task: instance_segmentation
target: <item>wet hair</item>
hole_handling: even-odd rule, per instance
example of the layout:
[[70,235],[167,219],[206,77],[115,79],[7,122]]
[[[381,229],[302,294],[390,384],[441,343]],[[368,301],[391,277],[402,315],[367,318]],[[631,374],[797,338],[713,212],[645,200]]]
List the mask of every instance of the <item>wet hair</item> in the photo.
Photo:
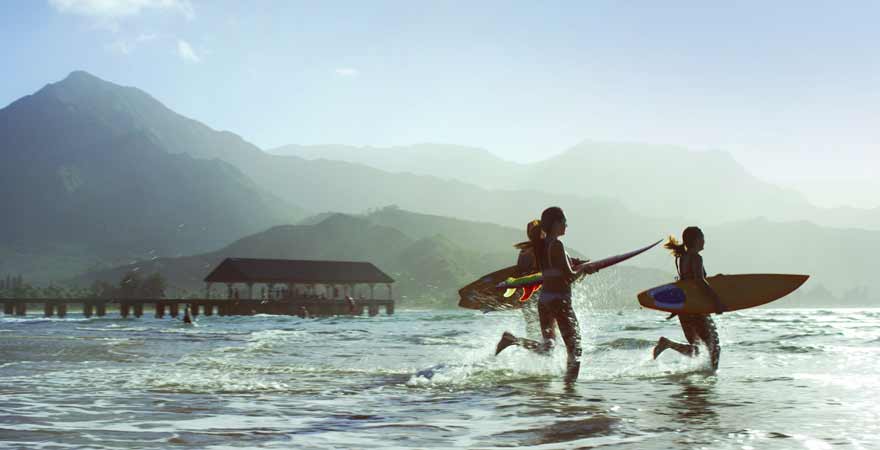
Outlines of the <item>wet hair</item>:
[[535,219],[529,222],[526,227],[526,232],[528,239],[528,241],[518,243],[513,246],[521,250],[538,248],[543,246],[544,237],[544,233],[542,229],[540,220]]
[[[542,212],[540,223],[541,229],[544,233],[549,233],[552,229],[555,223],[565,220],[565,216],[561,208],[554,206],[546,209]],[[542,238],[539,245],[534,246],[535,260],[538,267],[542,271],[547,261],[547,248],[544,244],[545,240],[546,239]]]
[[564,220],[565,216],[561,208],[554,206],[546,209],[542,212],[541,219],[541,228],[545,233],[549,233],[555,223]]
[[670,250],[673,255],[677,258],[681,257],[686,253],[687,249],[692,247],[695,240],[699,237],[704,235],[701,229],[695,226],[690,226],[685,229],[682,234],[682,242],[679,242],[675,237],[670,235],[667,241],[664,245],[665,248]]

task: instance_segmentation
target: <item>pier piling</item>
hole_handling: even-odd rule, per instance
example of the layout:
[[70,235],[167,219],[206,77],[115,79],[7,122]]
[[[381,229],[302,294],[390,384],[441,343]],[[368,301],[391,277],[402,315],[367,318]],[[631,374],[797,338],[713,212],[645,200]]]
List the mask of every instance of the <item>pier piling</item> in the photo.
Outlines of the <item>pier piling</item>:
[[82,315],[87,318],[107,316],[108,304],[114,309],[118,308],[120,318],[143,317],[144,307],[154,308],[155,318],[164,318],[167,314],[178,319],[184,308],[188,308],[190,317],[194,318],[200,315],[240,316],[260,314],[281,315],[300,315],[304,309],[311,316],[347,316],[362,315],[366,312],[371,316],[377,316],[383,306],[388,316],[394,313],[394,301],[389,299],[361,299],[357,301],[319,298],[301,298],[264,300],[252,299],[190,299],[174,298],[152,299],[127,298],[123,299],[83,298],[79,299],[61,298],[35,299],[13,298],[0,298],[3,313],[10,315],[25,316],[29,303],[43,307],[44,317],[65,317],[70,306],[82,305]]

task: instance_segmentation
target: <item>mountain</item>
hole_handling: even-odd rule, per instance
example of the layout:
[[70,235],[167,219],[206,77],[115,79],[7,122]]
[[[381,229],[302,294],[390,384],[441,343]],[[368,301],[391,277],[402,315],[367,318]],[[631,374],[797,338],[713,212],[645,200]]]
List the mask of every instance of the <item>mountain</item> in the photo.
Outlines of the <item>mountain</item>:
[[[404,305],[415,306],[453,307],[457,304],[457,289],[480,275],[514,263],[518,252],[512,246],[520,231],[494,225],[414,213],[394,208],[386,208],[361,216],[338,214],[322,215],[323,219],[312,224],[280,226],[241,239],[217,251],[188,257],[155,259],[137,262],[112,269],[90,273],[78,278],[76,284],[87,285],[96,280],[116,281],[131,270],[147,273],[160,272],[179,295],[183,289],[200,296],[204,288],[202,278],[225,257],[260,258],[360,260],[371,261],[396,279],[395,291],[400,295]],[[656,280],[669,280],[669,273],[650,269],[624,268],[629,277],[621,278],[617,272],[610,270],[603,274],[607,280],[596,284],[592,297],[608,304],[605,286],[620,286],[619,280],[624,279],[627,285],[645,288],[653,285]],[[462,241],[462,236],[483,236],[484,240]],[[623,301],[615,290],[614,302]]]
[[[36,94],[24,98],[7,108],[17,122],[10,122],[7,131],[10,135],[33,130],[32,123],[46,122],[40,133],[56,141],[51,145],[43,145],[36,132],[15,138],[34,148],[55,148],[59,154],[95,153],[107,146],[96,148],[90,144],[99,137],[116,137],[137,132],[150,137],[154,147],[169,155],[188,155],[198,161],[216,159],[233,166],[260,191],[273,206],[264,208],[268,211],[289,210],[292,216],[301,216],[302,211],[333,211],[357,213],[394,203],[407,210],[471,219],[521,227],[549,204],[556,202],[570,204],[572,209],[583,209],[585,214],[642,219],[621,208],[615,201],[584,195],[559,195],[521,189],[494,191],[469,183],[447,180],[434,176],[392,173],[353,163],[327,160],[307,160],[299,157],[270,155],[232,133],[216,131],[196,121],[177,114],[141,90],[117,85],[83,72],[75,72],[61,82],[48,86]],[[43,112],[29,115],[21,113],[23,105],[36,105]],[[493,164],[498,161],[486,152],[481,158]],[[55,99],[53,104],[48,100],[34,101],[35,97]],[[470,151],[461,148],[460,156]]]
[[[739,220],[762,216],[778,218],[802,217],[811,206],[800,194],[764,182],[751,175],[727,153],[715,151],[694,152],[681,147],[637,144],[615,144],[587,142],[579,145],[553,158],[534,164],[523,178],[530,181],[531,188],[553,192],[571,191],[588,192],[617,198],[630,208],[646,215],[657,216],[673,215],[711,223]],[[556,179],[570,180],[563,187]]]
[[[682,150],[657,150],[665,158],[643,159],[639,148],[619,151],[587,146],[544,162],[524,166],[537,172],[519,176],[515,190],[488,189],[472,183],[412,173],[394,173],[355,163],[267,154],[234,134],[215,130],[175,113],[142,91],[109,83],[80,71],[0,111],[0,142],[5,161],[2,180],[7,210],[16,212],[0,224],[0,271],[15,273],[24,268],[54,279],[109,262],[204,252],[276,224],[295,223],[304,211],[337,211],[352,215],[394,204],[407,211],[484,223],[479,231],[444,220],[396,216],[388,211],[374,220],[392,228],[408,223],[407,239],[440,253],[450,251],[449,243],[477,254],[473,259],[487,261],[477,249],[484,243],[505,254],[524,234],[525,223],[551,204],[563,207],[568,215],[569,231],[564,241],[588,257],[598,258],[634,249],[690,225],[701,225],[707,232],[709,269],[728,272],[785,271],[807,273],[837,296],[863,285],[871,295],[880,290],[869,264],[860,263],[878,250],[878,231],[822,227],[803,222],[760,219],[712,222],[708,211],[758,211],[770,201],[798,210],[798,197],[757,184],[724,154],[705,154],[699,163],[677,164],[688,157]],[[698,177],[696,185],[668,183],[640,190],[620,184],[630,163],[642,177],[670,177],[678,171],[704,170],[717,178]],[[672,271],[672,260],[661,251],[652,251],[632,261],[632,266]],[[753,209],[733,196],[721,196],[713,184],[736,185],[737,179],[744,183],[738,190],[755,197]],[[484,270],[444,256],[455,264],[447,272],[451,278]],[[594,194],[615,191],[603,184],[631,193],[621,200]],[[501,239],[496,225],[511,227],[516,232]],[[624,203],[650,205],[639,210],[628,209]],[[533,184],[557,193],[524,188]],[[466,171],[467,159],[457,164]]]
[[363,147],[340,145],[288,145],[266,151],[271,154],[294,156],[310,160],[322,159],[355,163],[394,173],[408,173],[420,175],[428,175],[443,179],[454,180],[476,184],[484,188],[511,188],[510,179],[527,168],[523,165],[501,159],[486,150],[473,147],[439,144],[419,144],[414,145],[384,148],[378,147]]
[[[836,207],[832,208],[824,208],[818,213],[819,215],[813,222],[831,227],[848,228],[858,228],[874,230],[880,230],[880,207],[870,209],[866,209],[851,207]],[[880,197],[880,191],[877,196]]]
[[839,297],[854,289],[867,288],[866,295],[871,300],[880,301],[880,280],[876,275],[876,265],[872,261],[875,255],[880,254],[880,232],[855,229],[838,229],[822,227],[809,222],[776,222],[765,219],[755,219],[705,228],[706,237],[705,264],[710,273],[802,273],[812,275],[805,288],[821,284]]
[[278,208],[285,203],[260,187],[229,162],[171,148],[168,143],[174,140],[159,127],[153,113],[157,102],[136,89],[116,86],[79,71],[19,100],[0,110],[0,152],[5,162],[0,168],[0,189],[4,194],[4,208],[9,212],[0,223],[0,272],[24,272],[30,280],[45,280],[53,276],[84,270],[93,264],[117,263],[154,255],[187,254],[214,248],[241,236],[296,217],[289,208]]
[[396,290],[406,303],[426,303],[450,307],[455,305],[455,289],[483,271],[508,264],[515,258],[515,249],[509,246],[506,252],[493,248],[465,248],[441,235],[414,238],[394,228],[374,223],[367,217],[333,214],[312,225],[292,225],[276,227],[241,239],[217,251],[189,257],[156,259],[138,262],[113,269],[89,274],[77,280],[79,284],[87,284],[97,279],[114,281],[130,270],[136,269],[144,273],[160,272],[173,287],[201,293],[203,288],[202,279],[212,268],[226,257],[300,259],[364,260],[372,262],[396,279]]
[[880,230],[880,208],[872,210],[853,208],[821,208],[813,205],[797,191],[765,182],[752,175],[728,153],[719,151],[695,151],[677,146],[595,142],[587,141],[549,159],[529,164],[518,164],[500,159],[483,149],[448,145],[426,144],[385,148],[333,145],[311,146],[285,146],[268,151],[277,154],[294,155],[313,160],[319,159],[351,162],[390,172],[433,176],[473,184],[487,189],[532,190],[556,194],[578,194],[585,197],[605,197],[643,216],[670,217],[687,217],[691,221],[713,224],[762,217],[778,220],[809,220],[820,225]]
[[[429,176],[392,173],[353,163],[271,155],[231,133],[217,131],[174,112],[141,90],[111,83],[83,72],[75,72],[65,79],[19,100],[3,110],[2,149],[9,162],[4,186],[13,196],[13,205],[19,209],[18,219],[6,223],[2,231],[11,236],[9,248],[0,249],[1,270],[16,272],[22,267],[37,267],[23,255],[60,257],[61,241],[76,247],[68,261],[80,261],[51,273],[68,272],[92,264],[149,256],[186,254],[202,251],[275,224],[294,222],[306,210],[357,213],[394,203],[407,210],[521,227],[551,203],[567,207],[573,219],[595,226],[593,238],[583,242],[599,252],[618,250],[617,245],[603,238],[613,232],[617,242],[640,243],[646,239],[641,229],[657,221],[634,215],[611,200],[581,196],[549,194],[535,191],[493,191],[471,184]],[[88,197],[72,206],[51,204],[72,192]],[[48,237],[53,241],[46,252],[33,250]],[[151,207],[131,210],[132,200]],[[30,279],[46,278],[44,274],[27,274]],[[184,176],[189,169],[199,176]],[[171,232],[172,225],[185,232]],[[170,170],[171,165],[188,165]]]

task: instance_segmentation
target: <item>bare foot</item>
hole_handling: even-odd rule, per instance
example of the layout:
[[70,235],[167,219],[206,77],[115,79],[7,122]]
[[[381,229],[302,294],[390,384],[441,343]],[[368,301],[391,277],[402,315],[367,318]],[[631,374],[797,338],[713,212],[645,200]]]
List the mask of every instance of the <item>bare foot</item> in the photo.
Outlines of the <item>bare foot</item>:
[[505,331],[503,334],[496,347],[496,351],[495,355],[497,355],[506,348],[512,345],[516,344],[517,340],[515,336],[510,333]]
[[661,337],[658,341],[656,345],[653,350],[653,359],[655,359],[664,351],[669,347],[669,342],[667,338]]

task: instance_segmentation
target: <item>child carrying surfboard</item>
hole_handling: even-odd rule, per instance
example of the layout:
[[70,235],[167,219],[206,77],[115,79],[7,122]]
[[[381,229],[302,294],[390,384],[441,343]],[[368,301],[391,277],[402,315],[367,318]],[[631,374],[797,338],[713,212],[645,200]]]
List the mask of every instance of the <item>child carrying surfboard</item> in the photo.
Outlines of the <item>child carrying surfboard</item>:
[[[517,261],[517,273],[513,276],[518,277],[530,275],[541,271],[537,264],[535,253],[536,248],[544,245],[545,233],[542,229],[540,220],[536,219],[529,222],[526,228],[528,241],[521,242],[513,246],[520,250]],[[523,316],[526,323],[526,333],[530,338],[541,336],[540,325],[538,313],[538,302],[534,301],[525,301],[522,310]],[[577,258],[572,257],[570,261],[573,268],[585,262]]]
[[567,227],[566,217],[560,207],[550,207],[543,211],[541,218],[540,225],[546,236],[534,241],[532,246],[538,268],[543,272],[543,284],[538,302],[538,312],[543,342],[517,337],[508,332],[504,332],[496,347],[496,355],[511,345],[518,345],[538,353],[547,353],[555,344],[555,327],[558,326],[568,353],[568,362],[565,378],[566,382],[572,382],[577,379],[580,367],[581,347],[580,331],[577,319],[571,304],[571,283],[583,273],[594,273],[595,269],[588,265],[582,265],[578,271],[573,270],[571,261],[558,237],[564,235]]
[[[700,252],[705,248],[705,236],[699,227],[691,226],[683,231],[681,244],[671,235],[664,247],[670,250],[674,256],[680,280],[694,280],[714,302],[717,314],[721,314],[726,308],[715,291],[706,280],[706,273]],[[665,337],[660,338],[653,350],[654,360],[666,349],[672,349],[684,355],[693,357],[698,355],[700,341],[709,348],[712,369],[717,371],[720,355],[720,345],[715,324],[709,314],[683,314],[678,314],[681,326],[688,344],[673,341]]]
[[[536,261],[535,254],[535,248],[542,245],[545,235],[544,231],[541,228],[541,221],[536,219],[529,222],[526,228],[528,241],[518,243],[514,247],[520,250],[517,261],[517,277],[527,275],[539,271]],[[526,302],[522,309],[523,317],[526,324],[526,332],[528,336],[533,337],[540,336],[540,325],[538,317],[537,302]]]

